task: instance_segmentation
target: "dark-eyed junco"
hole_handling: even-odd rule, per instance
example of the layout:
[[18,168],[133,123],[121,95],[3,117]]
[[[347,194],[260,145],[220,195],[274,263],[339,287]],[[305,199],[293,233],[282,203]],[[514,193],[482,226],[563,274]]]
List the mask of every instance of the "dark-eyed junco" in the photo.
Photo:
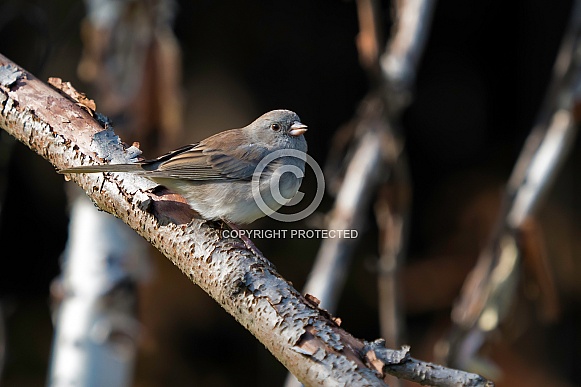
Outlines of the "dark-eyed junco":
[[[257,192],[271,211],[275,211],[292,199],[298,190],[304,173],[307,147],[306,141],[303,135],[307,130],[307,126],[301,123],[297,114],[287,110],[275,110],[264,114],[246,127],[221,132],[197,143],[185,146],[155,159],[128,164],[113,164],[75,167],[58,171],[64,173],[128,172],[143,176],[183,196],[194,210],[207,220],[223,220],[229,223],[240,224],[247,224],[268,214],[256,202]],[[262,165],[265,159],[274,159],[266,165]]]

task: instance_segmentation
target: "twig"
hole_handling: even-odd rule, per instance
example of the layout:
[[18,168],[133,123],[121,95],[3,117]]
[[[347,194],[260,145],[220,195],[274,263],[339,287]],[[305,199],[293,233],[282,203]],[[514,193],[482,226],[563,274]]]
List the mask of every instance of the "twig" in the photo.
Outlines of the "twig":
[[385,343],[382,339],[366,344],[363,350],[369,362],[381,372],[388,373],[399,378],[412,381],[424,385],[451,387],[463,386],[470,387],[491,387],[495,384],[479,375],[462,371],[447,368],[433,363],[425,362],[415,359],[410,356],[408,346],[403,346],[401,350],[385,349]]

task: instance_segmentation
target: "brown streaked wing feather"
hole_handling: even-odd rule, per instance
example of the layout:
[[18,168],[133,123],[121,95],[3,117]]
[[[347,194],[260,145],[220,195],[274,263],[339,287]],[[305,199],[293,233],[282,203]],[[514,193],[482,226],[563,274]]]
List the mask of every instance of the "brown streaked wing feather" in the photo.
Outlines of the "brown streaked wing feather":
[[261,159],[260,155],[264,154],[264,149],[261,149],[254,144],[248,144],[243,132],[237,128],[210,137],[197,144],[187,146],[151,161],[145,168],[151,172],[145,173],[151,177],[166,177],[193,180],[247,180],[251,178],[256,166]]
[[256,167],[263,157],[268,152],[265,148],[249,141],[243,129],[233,129],[211,137],[203,141],[200,146],[204,148],[203,152],[207,157],[207,162],[211,165],[213,169],[219,170],[221,174],[233,179],[247,180],[251,178]]
[[147,175],[151,177],[164,177],[180,179],[195,180],[223,180],[228,178],[222,174],[217,170],[213,169],[211,165],[207,163],[207,157],[203,154],[202,147],[198,146],[187,149],[182,152],[175,153],[169,157],[161,159],[156,165],[156,168],[152,170]]

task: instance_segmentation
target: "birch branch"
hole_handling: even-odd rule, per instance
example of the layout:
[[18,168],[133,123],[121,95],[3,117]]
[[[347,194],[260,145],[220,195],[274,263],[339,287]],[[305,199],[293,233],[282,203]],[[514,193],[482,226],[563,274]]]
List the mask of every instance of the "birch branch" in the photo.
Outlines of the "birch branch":
[[[313,303],[308,301],[272,268],[248,251],[240,240],[221,237],[219,229],[213,227],[211,222],[195,219],[188,223],[193,213],[186,204],[171,199],[171,195],[147,192],[146,187],[151,184],[139,177],[116,174],[82,174],[72,177],[101,209],[121,219],[170,259],[190,280],[202,288],[270,350],[276,358],[306,385],[354,385],[385,386],[384,382],[367,366],[359,351],[364,345],[339,327],[333,320]],[[0,125],[3,129],[60,169],[83,164],[103,162],[93,151],[92,144],[95,135],[104,131],[97,121],[82,107],[66,98],[5,58],[0,55]]]
[[[320,385],[383,386],[383,360],[367,343],[354,337],[340,327],[340,321],[318,307],[318,301],[312,297],[303,297],[264,260],[252,254],[239,239],[223,238],[214,223],[192,218],[193,213],[180,196],[160,190],[147,190],[151,183],[140,177],[117,174],[82,174],[71,177],[99,207],[121,219],[171,260],[191,281],[199,286],[270,350],[275,357],[307,386]],[[95,152],[95,143],[105,141],[108,148],[115,148],[117,138],[109,130],[105,130],[82,104],[73,102],[0,55],[0,127],[60,169],[88,163],[104,162]],[[418,375],[405,371],[401,377],[412,379]],[[461,377],[456,385],[463,385]]]

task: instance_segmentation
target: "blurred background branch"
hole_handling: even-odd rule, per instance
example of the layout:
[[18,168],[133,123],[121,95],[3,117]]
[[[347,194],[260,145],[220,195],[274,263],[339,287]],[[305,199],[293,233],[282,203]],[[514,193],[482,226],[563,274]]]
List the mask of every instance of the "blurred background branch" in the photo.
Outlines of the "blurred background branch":
[[[381,197],[377,205],[379,226],[390,238],[383,237],[381,266],[386,269],[379,275],[390,282],[394,279],[388,272],[396,269],[394,261],[405,245],[404,222],[410,191],[401,135],[395,128],[399,116],[405,105],[400,102],[391,102],[394,97],[389,90],[401,89],[399,93],[410,94],[411,90],[401,88],[407,85],[411,87],[408,78],[414,77],[412,68],[408,68],[405,75],[392,69],[384,71],[385,77],[379,78],[379,61],[390,63],[391,47],[398,47],[392,54],[414,59],[410,65],[417,63],[420,52],[406,53],[406,50],[422,50],[426,25],[429,21],[430,12],[421,13],[427,18],[419,22],[415,17],[404,14],[404,10],[415,12],[414,6],[406,8],[404,2],[398,3],[401,7],[396,10],[398,22],[391,41],[403,40],[398,34],[414,35],[413,44],[407,46],[403,43],[390,43],[385,54],[379,51],[381,44],[380,6],[377,1],[362,0],[357,2],[360,27],[357,43],[361,62],[373,83],[369,95],[364,99],[354,120],[337,133],[326,171],[332,181],[330,185],[337,197],[334,208],[330,213],[327,227],[331,229],[353,229],[362,230],[366,223],[366,217],[372,198],[376,196],[379,185],[389,177],[391,187],[397,186],[404,198],[387,194]],[[353,241],[338,238],[324,240],[304,291],[321,299],[322,307],[334,312],[348,270],[353,250]],[[380,292],[387,297],[391,297],[397,292]],[[385,300],[387,304],[396,305],[393,301]],[[395,62],[408,59],[398,58]],[[343,160],[339,155],[347,155]],[[397,199],[397,203],[388,203]],[[394,285],[384,285],[388,288]]]
[[[367,213],[375,197],[375,215],[379,232],[379,260],[377,265],[379,302],[379,317],[382,336],[386,338],[387,345],[393,347],[400,344],[403,326],[400,302],[402,295],[398,283],[399,267],[404,259],[409,219],[408,213],[411,202],[411,186],[400,123],[401,114],[411,101],[412,90],[420,57],[426,41],[435,0],[401,0],[393,4],[393,24],[388,44],[384,47],[382,6],[378,0],[357,0],[359,27],[357,45],[361,66],[367,71],[371,90],[361,104],[357,115],[352,121],[337,132],[326,169],[328,178],[332,179],[331,187],[335,189],[336,200],[326,223],[327,229],[355,229],[362,233],[367,223]],[[350,268],[355,246],[354,240],[336,238],[323,240],[304,291],[321,299],[322,307],[334,314]],[[287,386],[292,386],[292,377],[288,376]]]
[[[483,248],[475,267],[468,277],[452,313],[453,326],[448,343],[442,343],[439,347],[450,365],[464,369],[472,369],[482,372],[484,366],[478,358],[478,353],[491,335],[506,319],[513,306],[523,260],[529,263],[541,277],[540,283],[547,285],[542,288],[554,304],[559,301],[555,298],[554,281],[549,273],[550,267],[542,253],[543,234],[537,233],[530,235],[536,227],[531,228],[540,207],[571,151],[579,123],[578,117],[579,93],[581,85],[581,2],[575,1],[570,21],[554,66],[553,78],[535,124],[523,147],[507,186],[502,208],[488,244]],[[552,318],[556,318],[557,304],[552,309]],[[538,244],[530,249],[532,240]]]

